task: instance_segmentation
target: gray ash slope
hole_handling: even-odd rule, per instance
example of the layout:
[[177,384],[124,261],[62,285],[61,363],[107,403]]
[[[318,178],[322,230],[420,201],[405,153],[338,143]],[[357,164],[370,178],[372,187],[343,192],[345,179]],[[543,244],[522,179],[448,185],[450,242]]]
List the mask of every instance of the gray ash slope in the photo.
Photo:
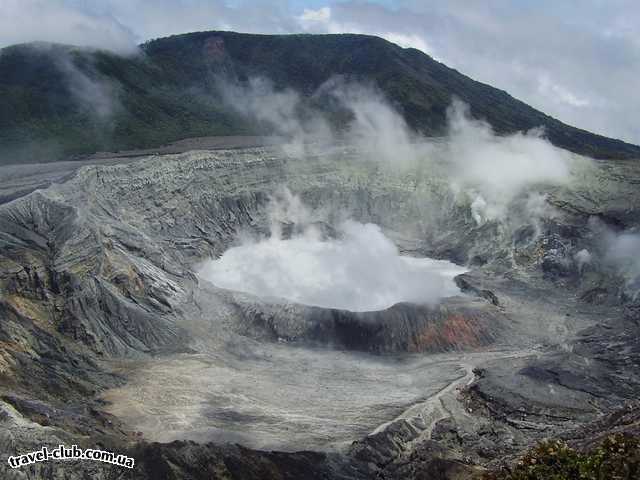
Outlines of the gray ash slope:
[[[534,221],[521,218],[516,201],[503,217],[480,224],[473,219],[470,202],[455,195],[445,183],[430,175],[380,168],[345,148],[316,154],[303,160],[290,158],[276,147],[148,157],[131,162],[81,167],[71,178],[0,205],[0,390],[2,452],[24,452],[49,444],[98,445],[136,457],[138,478],[425,478],[470,478],[483,467],[513,456],[542,437],[561,435],[582,439],[594,421],[600,430],[616,426],[621,416],[607,416],[638,396],[639,328],[637,287],[622,271],[611,266],[600,229],[613,236],[638,226],[640,169],[634,161],[589,164],[587,171],[566,186],[543,187],[555,214]],[[133,432],[129,420],[110,413],[102,394],[135,384],[131,365],[159,362],[171,358],[220,354],[249,359],[259,344],[271,348],[351,352],[393,362],[411,355],[445,355],[461,371],[415,405],[397,405],[382,425],[335,452],[284,452],[257,450],[237,445],[186,441],[154,444]],[[378,223],[405,253],[452,259],[471,268],[456,280],[467,295],[451,298],[428,310],[398,304],[373,319],[338,310],[319,309],[283,302],[265,302],[247,295],[219,290],[196,277],[194,268],[200,261],[225,251],[242,228],[266,233],[268,196],[283,182],[310,206],[348,212],[354,220]],[[33,477],[127,478],[128,472],[86,462],[72,464],[48,463],[26,469]],[[588,265],[580,261],[582,249],[591,253]],[[3,465],[5,476],[18,474]]]

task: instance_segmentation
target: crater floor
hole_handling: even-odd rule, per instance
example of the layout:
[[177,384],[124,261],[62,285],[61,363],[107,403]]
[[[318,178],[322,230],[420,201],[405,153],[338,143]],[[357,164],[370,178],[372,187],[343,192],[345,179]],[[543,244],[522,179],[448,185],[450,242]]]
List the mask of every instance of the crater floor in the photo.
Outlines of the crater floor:
[[467,373],[465,365],[487,358],[509,356],[509,352],[486,352],[474,354],[453,353],[429,355],[374,355],[324,349],[312,349],[283,345],[260,345],[253,343],[246,346],[247,357],[231,352],[213,354],[179,355],[138,364],[125,364],[131,378],[125,386],[106,392],[103,398],[111,403],[108,410],[150,440],[164,442],[180,439],[189,439],[201,442],[235,442],[254,448],[293,451],[304,449],[315,450],[338,450],[401,415],[412,406],[423,403],[451,384],[465,377]]

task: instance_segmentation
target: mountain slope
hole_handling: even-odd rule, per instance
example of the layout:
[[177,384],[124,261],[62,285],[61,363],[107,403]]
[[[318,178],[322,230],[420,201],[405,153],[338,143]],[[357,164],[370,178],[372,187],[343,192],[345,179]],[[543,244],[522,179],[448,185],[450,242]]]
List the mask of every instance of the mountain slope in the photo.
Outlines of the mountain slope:
[[405,49],[379,38],[361,35],[254,35],[229,32],[198,32],[155,40],[141,45],[141,55],[131,57],[59,45],[30,44],[7,47],[0,53],[0,164],[55,160],[96,151],[149,147],[192,136],[265,133],[265,126],[231,111],[221,100],[215,80],[221,76],[241,81],[257,76],[269,78],[277,89],[290,88],[309,98],[321,84],[337,75],[374,83],[404,116],[411,127],[428,135],[442,135],[446,124],[446,110],[455,95],[469,104],[473,115],[488,120],[497,132],[506,133],[543,126],[552,143],[569,150],[598,158],[640,158],[640,147],[568,126],[513,98],[505,92],[475,81],[413,49]]

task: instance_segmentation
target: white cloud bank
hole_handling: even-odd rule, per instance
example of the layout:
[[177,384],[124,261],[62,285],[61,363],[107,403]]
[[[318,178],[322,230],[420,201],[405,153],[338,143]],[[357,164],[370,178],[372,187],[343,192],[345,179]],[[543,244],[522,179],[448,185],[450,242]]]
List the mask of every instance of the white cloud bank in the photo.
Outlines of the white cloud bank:
[[562,149],[557,148],[544,138],[542,131],[536,130],[504,136],[496,136],[489,124],[471,117],[467,106],[459,101],[454,101],[448,112],[449,131],[445,159],[449,166],[449,173],[453,189],[458,192],[463,192],[473,198],[471,208],[473,217],[478,224],[504,217],[509,205],[516,197],[524,192],[529,192],[526,209],[533,216],[551,216],[552,212],[546,203],[545,196],[535,191],[535,186],[565,185],[571,179],[571,166],[574,155]]
[[60,43],[112,50],[123,53],[132,53],[136,51],[136,37],[132,30],[120,22],[110,14],[99,14],[78,8],[75,4],[62,0],[0,0],[0,47],[13,44],[37,41]]
[[[395,244],[383,234],[377,225],[346,221],[338,226],[338,238],[326,238],[313,223],[307,223],[311,217],[299,198],[284,190],[271,201],[271,233],[269,237],[257,240],[246,240],[240,245],[229,249],[219,259],[208,262],[201,267],[199,274],[218,287],[250,293],[262,297],[278,297],[305,304],[356,311],[368,311],[385,309],[398,302],[433,303],[444,297],[458,294],[459,290],[453,281],[455,275],[462,273],[466,270],[446,261],[401,256]],[[282,233],[282,222],[293,222],[299,231],[287,239]]]

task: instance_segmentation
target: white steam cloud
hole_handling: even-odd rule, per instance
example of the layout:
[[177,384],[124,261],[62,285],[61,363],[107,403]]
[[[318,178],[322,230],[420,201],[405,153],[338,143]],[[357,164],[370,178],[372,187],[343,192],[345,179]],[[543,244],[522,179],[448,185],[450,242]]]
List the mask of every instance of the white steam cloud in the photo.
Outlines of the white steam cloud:
[[242,84],[225,81],[219,83],[225,102],[242,114],[269,125],[279,134],[288,139],[288,153],[303,157],[312,143],[334,144],[338,141],[355,146],[364,158],[394,171],[418,172],[422,175],[443,177],[460,202],[468,204],[472,217],[478,225],[505,218],[513,201],[523,195],[525,215],[534,220],[555,216],[542,189],[567,184],[580,157],[554,146],[543,137],[543,131],[535,129],[528,132],[501,136],[495,134],[489,124],[471,116],[467,105],[455,99],[448,111],[448,133],[445,139],[431,139],[423,137],[409,127],[402,116],[375,86],[360,84],[337,77],[327,81],[312,95],[312,99],[329,99],[351,114],[352,119],[339,134],[333,134],[324,114],[310,107],[303,97],[290,89],[277,90],[269,80],[253,78]]
[[[110,118],[120,106],[117,93],[117,87],[111,82],[99,77],[97,74],[91,76],[76,66],[69,52],[59,52],[55,54],[54,58],[59,69],[64,73],[66,78],[69,83],[69,89],[79,105],[85,108],[98,118],[104,120]],[[45,44],[37,48],[48,48]]]
[[[624,231],[616,231],[596,217],[590,217],[589,225],[596,240],[600,256],[599,260],[623,280],[624,284],[624,294],[633,299],[640,298],[640,233],[637,228]],[[588,259],[593,262],[594,258],[591,254]]]
[[342,136],[350,143],[358,147],[365,157],[399,168],[415,165],[419,158],[424,156],[424,145],[419,145],[416,133],[411,130],[402,116],[389,103],[381,92],[372,85],[363,85],[346,81],[338,76],[330,80],[320,87],[318,94],[326,93],[335,100],[353,115],[353,119]]
[[584,268],[592,262],[592,256],[590,252],[586,249],[582,249],[574,254],[574,259],[577,265],[578,269],[581,274]]
[[302,118],[302,100],[299,94],[290,88],[277,90],[270,80],[262,77],[253,77],[245,84],[235,83],[219,78],[218,87],[226,104],[234,109],[239,113],[255,121],[266,124],[275,130],[277,134],[284,136],[293,142],[302,144],[330,137],[329,129],[324,119],[319,116],[314,116],[310,118]]
[[[270,126],[289,141],[289,153],[303,158],[312,143],[333,144],[340,142],[355,146],[359,157],[412,179],[416,186],[422,180],[447,190],[459,205],[468,207],[472,217],[478,225],[493,221],[529,222],[539,231],[540,220],[559,214],[548,204],[545,189],[569,183],[577,156],[552,146],[538,130],[499,137],[486,122],[472,118],[467,105],[455,100],[448,112],[448,134],[446,138],[428,139],[411,130],[403,118],[375,87],[335,78],[326,82],[308,99],[289,89],[279,90],[268,80],[254,78],[242,83],[219,80],[219,88],[226,103],[243,115]],[[331,235],[327,235],[325,216],[306,207],[299,199],[284,188],[269,204],[270,235],[265,238],[244,238],[239,245],[229,249],[220,258],[204,264],[198,273],[220,288],[247,292],[262,297],[278,297],[305,304],[359,311],[384,309],[398,302],[435,303],[444,297],[460,293],[452,278],[465,270],[448,262],[402,256],[394,243],[386,237],[378,226],[349,220],[333,223]],[[351,120],[340,133],[333,132],[324,113],[311,105],[320,101],[329,102],[329,107],[350,113]],[[435,211],[439,205],[424,204],[424,211]],[[584,253],[576,258],[584,266],[588,261]],[[429,228],[438,228],[435,222]]]
[[[454,190],[464,192],[472,199],[471,208],[473,217],[478,224],[504,217],[509,204],[521,193],[539,185],[558,185],[566,183],[570,177],[570,167],[573,154],[555,147],[542,137],[542,132],[538,130],[504,136],[496,136],[488,123],[471,118],[467,105],[457,100],[452,103],[448,113],[449,129],[445,157],[450,169],[449,173]],[[532,216],[549,216],[553,213],[545,202],[545,197],[534,193],[528,200],[527,205]]]
[[608,248],[606,253],[605,260],[613,264],[625,279],[627,290],[634,298],[640,295],[640,233],[632,232],[625,232],[618,234],[608,234]]
[[[240,245],[227,250],[219,259],[207,263],[200,270],[200,275],[218,287],[247,292],[262,297],[278,297],[305,304],[358,311],[382,310],[398,302],[433,303],[444,297],[459,294],[452,277],[466,270],[449,262],[401,256],[395,244],[383,234],[378,226],[348,220],[340,224],[337,230],[338,238],[327,238],[314,223],[307,223],[313,216],[297,197],[285,190],[272,200],[270,211],[271,236],[257,240],[246,240]],[[297,226],[297,232],[287,239],[283,234],[282,224]]]
[[27,48],[32,51],[46,56],[63,76],[64,85],[69,91],[76,104],[91,115],[101,120],[106,120],[112,117],[115,112],[122,107],[118,96],[120,87],[117,82],[108,79],[101,75],[95,65],[93,58],[89,55],[85,55],[89,50],[76,49],[44,42],[31,43]]
[[346,80],[341,77],[333,77],[318,88],[311,98],[332,101],[351,114],[352,119],[343,131],[336,135],[323,113],[308,106],[296,91],[289,89],[277,89],[270,80],[257,76],[244,83],[235,82],[220,78],[217,85],[224,102],[242,115],[271,127],[276,133],[288,139],[287,152],[295,156],[304,156],[309,144],[335,144],[338,140],[358,147],[364,156],[387,164],[402,165],[414,164],[422,149],[418,148],[415,135],[398,112],[391,106],[378,89],[371,85],[364,85]]

